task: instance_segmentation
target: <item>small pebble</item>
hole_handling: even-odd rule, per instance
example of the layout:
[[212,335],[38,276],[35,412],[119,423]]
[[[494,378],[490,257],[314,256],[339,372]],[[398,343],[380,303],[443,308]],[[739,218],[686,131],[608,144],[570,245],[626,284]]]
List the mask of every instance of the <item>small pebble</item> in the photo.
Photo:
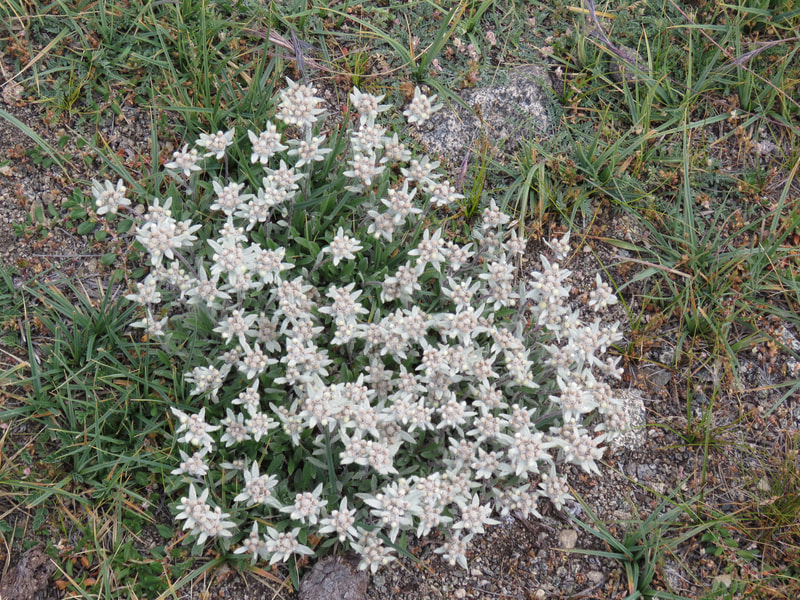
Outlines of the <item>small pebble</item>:
[[559,547],[563,549],[571,549],[575,548],[577,541],[578,537],[578,533],[575,529],[566,529],[559,532]]
[[588,581],[589,581],[593,584],[598,585],[605,581],[605,576],[600,571],[592,570],[586,573],[586,577]]

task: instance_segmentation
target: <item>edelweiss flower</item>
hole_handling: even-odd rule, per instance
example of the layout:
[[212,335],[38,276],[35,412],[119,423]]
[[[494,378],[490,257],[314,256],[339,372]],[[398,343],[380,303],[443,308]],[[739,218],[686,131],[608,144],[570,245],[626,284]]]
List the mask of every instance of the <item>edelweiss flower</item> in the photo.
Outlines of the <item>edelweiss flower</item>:
[[193,233],[201,228],[201,224],[192,224],[191,220],[178,221],[164,213],[160,218],[148,221],[136,228],[136,238],[146,249],[150,254],[151,264],[156,267],[165,257],[171,260],[175,258],[174,250],[184,247],[192,247],[197,238]]
[[165,336],[167,332],[168,321],[168,317],[164,317],[158,321],[154,316],[148,306],[146,317],[138,321],[132,322],[130,326],[133,328],[141,328],[145,330],[148,337],[159,338]]
[[339,541],[343,542],[347,539],[354,540],[359,533],[354,526],[356,513],[356,509],[347,509],[347,497],[342,498],[338,511],[335,508],[328,517],[323,517],[320,521],[321,526],[318,530],[319,534],[335,533],[338,537]]
[[162,298],[158,288],[159,282],[152,272],[142,281],[136,283],[136,292],[132,294],[127,294],[125,298],[140,305],[159,304]]
[[290,513],[290,519],[304,523],[317,524],[319,512],[324,508],[325,503],[321,498],[323,484],[319,484],[312,492],[305,492],[296,494],[294,504],[289,506],[284,506],[280,510],[285,513]]
[[205,422],[205,407],[202,408],[199,413],[193,415],[189,415],[173,407],[170,409],[179,421],[179,426],[176,430],[175,434],[184,433],[177,441],[181,443],[188,443],[198,447],[213,448],[214,440],[209,434],[220,429],[220,426],[212,426]]
[[201,133],[198,139],[195,144],[207,150],[203,157],[209,157],[214,156],[217,160],[221,160],[225,155],[226,150],[233,142],[235,131],[236,130],[232,129],[225,132],[220,130],[213,134]]
[[422,93],[419,87],[415,87],[414,96],[408,108],[403,113],[407,118],[408,124],[414,124],[421,125],[431,117],[433,113],[442,108],[443,104],[433,104],[438,96],[434,95],[429,97]]
[[249,200],[253,194],[241,194],[244,184],[231,182],[224,186],[216,180],[212,182],[212,186],[217,196],[216,200],[210,207],[211,210],[220,210],[228,217],[232,216],[240,204]]
[[366,120],[371,117],[375,117],[379,113],[388,109],[391,105],[381,105],[380,101],[384,99],[385,95],[378,96],[367,93],[363,93],[355,86],[350,95],[350,99],[353,107],[359,114],[362,121]]
[[353,132],[350,138],[350,142],[353,150],[363,154],[374,153],[379,153],[382,148],[383,141],[385,138],[386,128],[375,125],[373,117],[361,122],[359,129]]
[[344,176],[359,180],[360,184],[348,187],[349,190],[359,192],[362,188],[362,184],[368,186],[372,186],[372,179],[384,171],[386,167],[376,165],[376,156],[374,152],[366,154],[356,151],[352,159],[347,162],[353,168],[343,172]]
[[280,93],[280,102],[276,117],[288,125],[295,125],[302,128],[306,128],[316,123],[320,114],[325,110],[316,107],[323,100],[315,96],[316,89],[313,85],[299,84],[287,78],[288,87]]
[[617,297],[611,287],[607,282],[603,281],[599,273],[596,276],[596,288],[590,292],[588,304],[595,312],[603,310],[609,306],[617,303]]
[[474,534],[470,533],[462,538],[460,532],[456,531],[450,539],[444,544],[434,550],[434,553],[441,554],[444,559],[453,567],[457,564],[466,570],[468,566],[466,554]]
[[259,557],[266,559],[269,556],[266,550],[266,542],[259,533],[258,522],[254,522],[250,533],[248,537],[242,540],[242,546],[234,550],[234,554],[250,553],[251,557],[251,565],[255,565]]
[[190,177],[193,171],[198,171],[202,168],[197,164],[200,158],[197,150],[193,148],[190,151],[186,143],[181,150],[173,152],[173,160],[163,166],[168,169],[181,171],[186,178]]
[[396,133],[389,137],[385,137],[382,143],[384,150],[384,156],[380,159],[380,163],[383,164],[392,161],[398,163],[410,161],[411,153],[407,146],[399,141],[398,135]]
[[439,167],[440,161],[432,161],[426,154],[420,159],[411,159],[409,167],[400,169],[402,174],[408,181],[418,181],[422,184],[429,184],[433,182],[441,176],[439,173],[435,173],[435,169]]
[[190,392],[191,395],[197,395],[209,393],[212,398],[216,399],[218,392],[231,369],[230,365],[224,365],[219,369],[212,365],[195,367],[191,372],[185,374],[184,378],[187,383],[194,383],[195,387]]
[[279,533],[276,529],[269,527],[267,531],[266,552],[271,555],[269,564],[272,565],[281,562],[285,562],[289,560],[292,554],[309,555],[313,555],[313,550],[305,545],[299,543],[298,536],[301,528],[295,528],[290,531]]
[[410,193],[408,190],[408,180],[404,180],[402,187],[398,188],[390,188],[387,192],[387,197],[380,200],[388,209],[387,213],[391,216],[396,225],[400,225],[405,221],[407,217],[422,213],[422,209],[418,208],[413,205],[413,200],[417,190],[415,187]]
[[326,155],[333,151],[331,148],[326,148],[322,147],[326,136],[311,136],[311,131],[309,128],[305,140],[289,140],[289,144],[294,147],[288,153],[289,156],[297,156],[298,159],[294,166],[296,170],[308,164],[325,160]]
[[368,569],[374,574],[380,568],[388,564],[395,559],[392,548],[386,547],[375,531],[370,531],[359,528],[360,536],[357,542],[351,542],[351,547],[361,555],[362,559],[358,566],[359,571]]
[[209,450],[206,446],[197,451],[190,456],[181,450],[179,450],[181,461],[179,467],[170,472],[173,475],[178,475],[185,474],[196,479],[202,479],[209,472],[209,464],[203,459]]
[[194,484],[190,484],[190,488],[188,497],[182,497],[177,507],[179,511],[175,518],[178,520],[187,520],[183,528],[188,529],[193,528],[197,525],[197,521],[203,517],[211,508],[206,502],[209,492],[208,488],[204,489],[199,497]]
[[244,468],[243,473],[245,481],[245,486],[238,495],[234,498],[234,502],[245,502],[247,507],[258,505],[267,505],[279,509],[283,506],[273,495],[272,491],[279,481],[276,476],[267,474],[261,475],[259,471],[258,463],[254,461],[249,469]]
[[422,515],[423,509],[420,503],[423,494],[418,490],[409,490],[395,481],[386,485],[381,492],[374,495],[366,494],[361,495],[365,503],[373,509],[369,512],[384,526],[389,527],[388,537],[394,543],[400,531],[408,529],[413,525],[413,517]]
[[425,266],[429,261],[437,271],[445,260],[445,242],[442,238],[442,228],[437,229],[432,236],[428,228],[423,231],[423,235],[416,248],[408,252],[408,256],[417,256],[416,260],[417,268],[420,273],[425,270]]
[[461,194],[457,193],[455,187],[445,180],[441,182],[426,182],[425,190],[430,196],[430,201],[433,206],[441,208],[447,206],[465,197]]
[[336,234],[328,247],[323,249],[321,253],[331,253],[333,265],[338,265],[342,259],[355,260],[355,253],[363,249],[358,240],[344,234],[343,227],[339,227]]
[[277,132],[277,129],[274,123],[268,122],[266,126],[266,130],[257,135],[248,129],[248,136],[252,144],[251,163],[259,162],[263,165],[267,164],[272,156],[276,153],[287,149],[287,147],[281,143],[281,134]]
[[131,202],[125,196],[127,189],[120,178],[115,186],[109,181],[105,181],[102,185],[98,182],[93,180],[92,191],[95,198],[96,212],[99,215],[108,214],[116,214],[121,206],[130,206]]
[[549,498],[557,510],[561,510],[567,500],[574,500],[570,493],[569,486],[565,478],[558,475],[555,470],[555,466],[551,466],[551,470],[549,474],[546,473],[542,475],[542,479],[539,486],[546,497]]
[[500,523],[496,520],[491,518],[492,508],[490,504],[481,505],[479,495],[473,495],[471,504],[467,504],[465,500],[460,498],[455,501],[461,509],[461,519],[453,524],[453,529],[462,529],[474,533],[485,533],[484,525],[494,525]]

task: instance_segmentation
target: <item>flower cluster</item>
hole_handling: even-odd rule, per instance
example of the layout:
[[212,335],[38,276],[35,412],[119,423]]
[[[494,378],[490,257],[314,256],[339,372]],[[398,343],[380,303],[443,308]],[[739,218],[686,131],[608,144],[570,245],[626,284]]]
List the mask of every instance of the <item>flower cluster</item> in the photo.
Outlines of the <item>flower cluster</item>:
[[436,95],[430,96],[425,96],[417,86],[411,102],[407,110],[403,113],[407,118],[409,123],[420,125],[429,120],[433,113],[442,108],[443,104],[434,104],[437,97]]
[[[596,319],[588,324],[569,301],[569,271],[559,264],[570,251],[569,236],[551,242],[556,260],[541,256],[539,272],[520,273],[525,244],[506,215],[490,200],[470,239],[456,238],[442,226],[421,227],[462,198],[428,157],[412,158],[407,148],[377,123],[384,98],[355,90],[351,96],[355,116],[346,146],[327,147],[315,88],[290,82],[278,99],[277,121],[247,135],[250,144],[240,178],[230,178],[227,152],[236,145],[235,130],[202,136],[194,147],[184,146],[165,167],[179,178],[196,178],[194,206],[205,206],[212,217],[210,227],[180,209],[178,198],[152,202],[135,229],[135,238],[148,257],[151,271],[127,298],[144,306],[140,325],[186,368],[187,391],[197,405],[174,407],[176,441],[188,448],[174,472],[189,490],[178,505],[177,517],[198,545],[212,539],[238,553],[272,564],[314,553],[313,541],[328,535],[362,555],[361,567],[374,571],[391,561],[403,532],[424,536],[436,528],[448,532],[443,546],[435,551],[448,561],[466,567],[469,540],[507,514],[536,515],[541,499],[562,507],[571,499],[562,466],[572,464],[594,474],[605,443],[625,425],[624,414],[606,379],[618,375],[615,362],[603,356],[620,332]],[[418,93],[406,113],[410,123],[421,123],[437,107]],[[129,205],[117,194],[125,188],[96,184],[95,197],[117,208]],[[600,279],[590,303],[598,311],[614,301]],[[180,344],[179,334],[195,329],[199,343]],[[252,189],[243,180],[261,182]]]

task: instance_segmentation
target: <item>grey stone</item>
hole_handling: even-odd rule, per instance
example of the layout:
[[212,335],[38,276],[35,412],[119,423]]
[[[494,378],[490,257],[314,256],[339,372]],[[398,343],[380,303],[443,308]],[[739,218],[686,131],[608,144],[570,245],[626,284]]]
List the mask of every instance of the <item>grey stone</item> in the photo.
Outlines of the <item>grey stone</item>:
[[444,107],[433,115],[431,119],[420,127],[418,132],[427,152],[443,160],[450,169],[461,165],[470,149],[473,157],[478,153],[490,152],[494,158],[501,159],[517,150],[521,141],[528,141],[546,134],[551,128],[550,110],[551,100],[545,85],[549,81],[546,71],[538,66],[531,65],[516,69],[499,72],[495,79],[503,82],[460,92],[460,96],[471,110],[457,103],[448,104],[447,99],[439,97],[438,101],[446,103]]
[[586,577],[589,582],[595,585],[599,585],[603,583],[606,579],[603,573],[599,571],[595,570],[591,570],[586,573]]
[[8,571],[0,583],[0,597],[4,600],[31,600],[47,588],[51,575],[56,569],[55,563],[51,559],[44,551],[44,544],[40,543],[23,554],[14,569]]
[[365,600],[368,582],[368,578],[365,572],[357,569],[358,559],[354,556],[329,556],[317,562],[301,582],[299,592],[299,600]]
[[623,409],[627,416],[626,420],[630,424],[630,429],[610,442],[609,446],[620,449],[633,450],[643,447],[645,439],[645,398],[643,394],[635,389],[626,390],[618,389],[614,392],[622,402]]
[[573,549],[576,547],[578,536],[577,530],[571,528],[559,531],[559,547],[563,549]]
[[637,477],[640,482],[645,482],[650,480],[656,475],[656,470],[653,466],[649,465],[642,464],[637,467],[636,472]]

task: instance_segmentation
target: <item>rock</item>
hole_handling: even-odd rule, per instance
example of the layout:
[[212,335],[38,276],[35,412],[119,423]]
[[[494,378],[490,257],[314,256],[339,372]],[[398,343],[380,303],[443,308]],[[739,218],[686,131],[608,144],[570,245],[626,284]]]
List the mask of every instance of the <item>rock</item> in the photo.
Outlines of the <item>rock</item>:
[[299,592],[299,600],[363,600],[366,596],[368,578],[365,572],[357,569],[358,559],[354,556],[330,556],[318,561],[301,582]]
[[591,570],[586,573],[586,577],[589,582],[595,585],[600,585],[605,581],[605,577],[602,572],[595,570]]
[[577,530],[571,528],[569,529],[565,529],[559,532],[559,547],[562,549],[573,549],[576,547],[578,536]]
[[645,400],[652,405],[652,401],[646,398],[642,393],[635,389],[624,390],[618,389],[615,393],[622,403],[626,421],[629,425],[630,429],[621,435],[611,441],[609,445],[614,448],[630,450],[634,450],[642,447],[645,441]]
[[731,587],[732,583],[732,576],[728,572],[724,574],[720,574],[714,577],[712,581],[715,587],[723,586],[727,589]]
[[654,466],[647,464],[639,464],[636,469],[636,476],[639,482],[648,482],[655,477],[657,471]]
[[681,564],[676,561],[668,560],[664,562],[663,570],[663,574],[669,589],[674,590],[681,590],[687,579],[687,574]]
[[[455,103],[448,106],[447,99],[439,97],[439,101],[446,105],[418,130],[427,152],[444,160],[451,169],[460,166],[466,156],[467,150],[471,148],[473,160],[476,153],[489,152],[493,155],[511,155],[519,146],[520,142],[544,135],[550,128],[549,108],[550,100],[545,85],[549,80],[545,69],[532,65],[498,74],[496,78],[507,82],[460,92],[460,96],[472,110]],[[487,148],[483,146],[484,141],[489,143]]]
[[5,104],[14,105],[21,99],[24,88],[19,84],[12,81],[8,81],[0,88],[2,92],[0,96]]
[[39,544],[26,552],[21,556],[15,568],[8,571],[0,582],[0,599],[5,600],[31,600],[41,592],[47,589],[50,578],[56,567],[52,560],[44,551],[44,544]]

